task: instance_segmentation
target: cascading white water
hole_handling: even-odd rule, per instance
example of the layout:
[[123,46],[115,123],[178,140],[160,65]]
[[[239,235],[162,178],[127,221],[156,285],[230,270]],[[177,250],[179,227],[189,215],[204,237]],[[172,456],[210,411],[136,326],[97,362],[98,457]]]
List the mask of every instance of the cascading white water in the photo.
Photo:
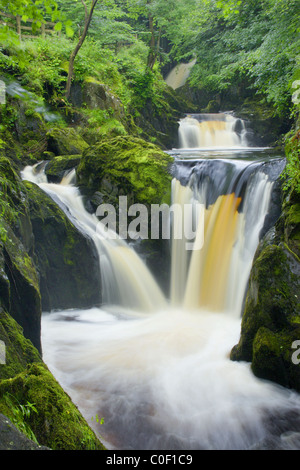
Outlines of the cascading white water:
[[[259,241],[259,237],[269,206],[273,184],[264,173],[255,170],[254,166],[253,173],[249,178],[245,197],[243,203],[243,210],[239,212],[240,198],[233,193],[225,195],[220,194],[214,204],[208,205],[207,194],[210,188],[209,182],[202,183],[201,192],[197,187],[193,187],[193,178],[187,186],[182,186],[178,180],[173,181],[173,195],[175,204],[183,205],[195,199],[204,206],[208,206],[205,211],[204,222],[204,231],[201,225],[199,231],[204,233],[205,244],[201,250],[194,250],[190,253],[184,249],[185,240],[173,240],[171,280],[171,297],[175,304],[190,310],[204,307],[210,310],[226,311],[235,316],[240,317],[244,295],[254,255]],[[241,171],[250,166],[252,162],[236,163]]]
[[[205,205],[204,249],[186,252],[185,240],[175,240],[172,251],[172,304],[168,307],[148,284],[147,275],[139,270],[139,263],[125,267],[118,254],[124,249],[114,251],[113,265],[132,281],[132,289],[146,291],[156,312],[136,316],[136,310],[130,312],[130,293],[126,286],[121,305],[128,307],[125,316],[121,307],[112,312],[108,305],[100,308],[43,314],[42,333],[44,360],[91,425],[110,449],[249,449],[271,436],[273,445],[285,448],[294,448],[295,433],[276,432],[276,422],[285,423],[289,412],[300,408],[299,395],[274,384],[262,381],[253,376],[249,364],[229,361],[230,349],[239,341],[241,304],[259,235],[269,204],[272,184],[261,170],[253,171],[249,162],[236,162],[230,167],[229,176],[235,171],[235,186],[216,171],[223,162],[214,161],[208,172],[214,180],[201,179],[207,162],[189,176],[188,185],[184,186],[177,180],[173,180],[173,201],[180,205],[197,200]],[[85,213],[76,188],[62,185],[50,185],[39,183],[46,192],[53,191],[71,209],[72,216],[91,237],[98,227],[93,217]],[[104,279],[112,279],[104,289],[119,290],[127,280],[122,277],[120,285],[106,273]],[[104,418],[104,425],[98,425],[92,418],[97,415]],[[210,183],[216,181],[216,194],[211,195]],[[223,191],[223,181],[228,185],[227,191]],[[242,174],[247,183],[244,188]],[[27,169],[23,176],[28,177]]]
[[159,305],[162,309],[166,304],[164,297],[160,289],[141,259],[116,233],[112,233],[100,222],[96,215],[88,213],[85,208],[79,190],[72,184],[73,174],[69,173],[60,184],[47,183],[47,178],[43,171],[38,171],[34,168],[28,167],[22,171],[22,177],[37,184],[55,200],[76,227],[93,240],[98,252],[100,265],[103,296],[103,303],[109,305],[118,304],[141,312],[146,311],[156,311]]
[[[179,144],[181,149],[190,148],[201,148],[205,149],[224,148],[240,148],[247,147],[246,132],[245,125],[243,121],[229,114],[219,113],[221,114],[204,114],[190,115],[180,120],[179,127]],[[239,132],[235,128],[240,127]]]

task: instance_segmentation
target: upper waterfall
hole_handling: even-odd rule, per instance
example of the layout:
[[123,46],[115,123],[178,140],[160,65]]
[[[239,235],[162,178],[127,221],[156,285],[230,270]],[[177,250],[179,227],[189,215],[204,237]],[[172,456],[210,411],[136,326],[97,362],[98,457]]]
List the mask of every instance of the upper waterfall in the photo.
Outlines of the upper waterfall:
[[165,80],[167,84],[168,85],[175,90],[179,88],[185,84],[190,74],[192,68],[195,64],[196,63],[196,59],[195,59],[188,63],[182,63],[176,66],[170,71]]
[[246,135],[246,128],[243,120],[226,113],[221,113],[217,114],[191,114],[182,119],[179,124],[179,148],[202,148],[206,149],[223,148],[243,148],[248,146]]

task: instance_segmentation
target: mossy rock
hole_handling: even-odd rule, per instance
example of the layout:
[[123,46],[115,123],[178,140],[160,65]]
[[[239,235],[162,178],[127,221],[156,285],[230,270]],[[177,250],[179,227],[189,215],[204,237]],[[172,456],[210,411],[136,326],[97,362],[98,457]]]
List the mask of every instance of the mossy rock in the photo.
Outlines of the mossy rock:
[[28,164],[32,161],[37,161],[41,159],[41,156],[47,145],[46,138],[47,128],[42,115],[34,110],[36,102],[33,107],[29,100],[13,99],[8,95],[7,105],[0,110],[2,128],[0,138],[4,141],[3,150],[4,155],[11,159],[20,166],[26,162]]
[[[283,212],[284,226],[284,238],[286,243],[289,248],[297,257],[300,261],[300,201],[292,204],[289,204],[285,207]],[[297,199],[300,200],[300,194]]]
[[[26,437],[32,438],[45,448],[50,448],[54,450],[100,450],[104,448],[69,397],[54,378],[44,363],[40,354],[30,341],[24,337],[22,327],[4,310],[0,310],[0,339],[5,347],[4,361],[0,362],[0,413],[9,418],[12,422],[22,433],[17,435],[13,432],[11,441],[5,445],[1,431],[6,435],[9,430],[1,428],[0,435],[3,450],[13,449],[18,450],[39,448],[39,446],[30,441]],[[24,409],[30,405],[34,406],[28,414],[21,413],[21,406]]]
[[252,371],[259,377],[274,381],[288,387],[295,388],[300,392],[300,368],[293,365],[291,361],[292,344],[300,335],[300,305],[299,301],[300,283],[300,265],[289,250],[282,244],[276,245],[263,243],[258,251],[252,267],[246,301],[242,321],[240,341],[231,351],[231,359],[252,362]]
[[253,344],[253,360],[251,366],[252,370],[257,377],[273,381],[283,386],[300,390],[300,375],[299,366],[293,363],[292,358],[293,351],[292,346],[293,342],[300,337],[300,326],[295,328],[285,329],[279,332],[272,331],[265,327],[260,327],[255,336]]
[[174,161],[171,157],[156,146],[141,139],[129,136],[120,136],[113,139],[109,139],[89,148],[84,154],[76,171],[79,186],[88,190],[90,194],[99,193],[104,196],[104,201],[118,205],[118,196],[125,195],[129,197],[131,203],[154,204],[169,202],[171,177],[168,171],[170,164]]
[[169,105],[169,96],[165,93],[163,97],[159,97],[157,103],[150,99],[146,100],[142,107],[139,107],[138,112],[134,109],[131,110],[131,114],[135,116],[134,120],[137,127],[141,132],[140,137],[150,142],[154,143],[162,149],[168,150],[178,146],[178,134],[180,114]]
[[28,203],[25,188],[17,169],[12,161],[4,157],[0,157],[0,187],[2,192],[1,201],[3,205],[2,214],[2,218],[3,222],[9,225],[14,233],[20,240],[23,244],[26,251],[30,254],[33,247],[32,229],[28,212]]
[[30,428],[40,445],[44,445],[54,450],[104,450],[104,447],[84,419],[79,411],[51,374],[45,364],[41,364],[36,363],[30,365],[22,372],[11,379],[0,381],[0,412],[11,419],[15,418],[11,404],[12,401],[16,406],[30,404],[34,405],[36,412],[30,412],[29,416],[24,417],[24,422],[19,424]]
[[5,264],[5,272],[10,285],[9,292],[9,312],[12,316],[23,328],[25,337],[31,340],[36,348],[41,352],[40,331],[41,312],[42,310],[38,275],[33,261],[26,251],[23,245],[20,241],[8,226],[7,233],[7,238],[4,245],[3,252]]
[[48,162],[45,167],[45,173],[49,182],[58,183],[62,180],[66,173],[77,167],[81,159],[81,155],[65,155],[63,156],[59,156],[55,157]]
[[270,245],[263,249],[261,253],[258,252],[253,264],[242,322],[241,338],[239,343],[232,352],[232,358],[241,360],[252,361],[253,355],[253,342],[258,329],[264,326],[275,332],[280,330],[288,326],[292,320],[300,315],[299,302],[297,295],[299,292],[299,280],[297,274],[292,272],[292,267],[293,259],[287,250],[280,246]]
[[97,109],[106,110],[110,112],[113,116],[119,119],[123,119],[125,117],[125,113],[123,105],[120,99],[114,94],[112,92],[108,86],[98,81],[92,77],[88,77],[90,78],[86,78],[82,86],[82,96],[83,104],[90,109]]
[[0,155],[7,158],[15,163],[19,168],[23,167],[24,163],[24,155],[22,145],[18,142],[16,140],[12,132],[11,133],[6,127],[3,131],[2,129],[0,133],[1,144]]
[[41,446],[28,437],[23,433],[4,415],[0,414],[0,450],[12,450],[16,451],[32,450],[30,451],[39,450],[51,450],[45,446]]
[[40,351],[40,330],[41,302],[38,277],[36,269],[31,257],[33,245],[32,229],[29,216],[25,188],[19,176],[10,161],[6,158],[0,158],[0,182],[2,194],[1,203],[3,208],[1,222],[1,265],[0,282],[1,304],[23,328],[25,336],[31,340]]
[[68,155],[81,155],[84,150],[88,148],[88,145],[78,132],[73,128],[67,128],[63,129],[59,128],[54,128],[47,132],[47,151],[52,152],[57,156]]
[[239,102],[235,108],[236,115],[245,120],[250,122],[250,127],[254,134],[251,144],[259,146],[273,146],[277,144],[282,136],[289,131],[291,124],[287,115],[280,118],[274,112],[274,108],[268,103],[266,101],[264,97],[258,95],[255,97],[248,97],[240,104]]
[[98,254],[92,240],[88,238],[78,230],[55,202],[34,183],[25,182],[29,204],[29,208],[35,242],[36,263],[40,278],[40,286],[43,310],[49,311],[58,308],[84,308],[99,304],[101,300],[101,290]]
[[4,361],[0,365],[0,380],[11,378],[24,371],[29,364],[42,362],[41,356],[37,349],[33,345],[31,341],[24,337],[23,331],[20,325],[3,309],[0,310],[0,339],[3,343],[5,347]]
[[120,136],[124,136],[128,134],[125,126],[119,121],[113,118],[108,120],[104,123],[100,123],[99,125],[95,124],[95,126],[88,126],[82,130],[82,137],[91,145],[95,145],[102,142],[105,139],[111,139]]

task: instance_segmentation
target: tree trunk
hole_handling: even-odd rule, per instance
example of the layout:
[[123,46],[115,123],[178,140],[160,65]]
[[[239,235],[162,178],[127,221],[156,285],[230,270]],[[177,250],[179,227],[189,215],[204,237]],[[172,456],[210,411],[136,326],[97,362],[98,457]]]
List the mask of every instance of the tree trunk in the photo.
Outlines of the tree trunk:
[[90,12],[88,12],[87,6],[84,0],[81,1],[85,9],[85,21],[84,28],[82,34],[79,38],[79,40],[70,57],[69,64],[68,76],[65,95],[68,100],[69,98],[71,89],[71,85],[73,76],[74,66],[75,59],[87,35],[88,30],[91,22],[94,10],[98,0],[93,0],[91,7]]
[[147,62],[148,67],[152,70],[156,60],[155,34],[154,27],[153,17],[150,14],[149,17],[149,28],[151,33],[150,52],[149,50],[148,60],[148,64]]

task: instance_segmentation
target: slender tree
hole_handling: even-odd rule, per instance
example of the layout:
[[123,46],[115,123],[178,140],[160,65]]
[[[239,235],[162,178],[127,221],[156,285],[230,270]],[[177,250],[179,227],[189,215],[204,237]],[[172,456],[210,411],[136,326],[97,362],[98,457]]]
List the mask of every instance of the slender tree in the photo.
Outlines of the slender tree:
[[65,95],[67,99],[69,98],[71,89],[71,85],[73,76],[75,59],[80,49],[83,44],[88,32],[88,31],[96,5],[99,0],[93,0],[89,11],[85,0],[81,0],[82,5],[83,4],[85,12],[85,19],[84,26],[83,30],[75,47],[70,57],[69,63],[68,76]]

